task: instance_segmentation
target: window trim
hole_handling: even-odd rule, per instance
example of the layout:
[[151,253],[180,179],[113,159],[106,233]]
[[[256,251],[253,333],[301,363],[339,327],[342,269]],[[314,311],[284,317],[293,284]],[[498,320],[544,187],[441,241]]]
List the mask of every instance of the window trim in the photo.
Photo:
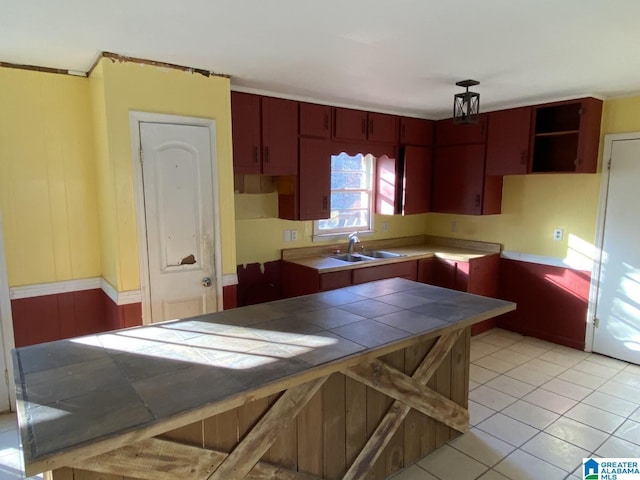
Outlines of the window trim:
[[[331,155],[334,156],[344,154],[351,156],[361,155],[364,157],[370,157],[370,187],[367,189],[343,189],[334,191],[347,192],[368,192],[369,196],[368,217],[369,217],[368,228],[360,227],[341,227],[323,231],[320,230],[319,225],[320,220],[313,221],[312,240],[328,240],[337,238],[341,238],[355,231],[365,235],[374,233],[375,207],[376,183],[376,161],[377,157],[371,153],[356,152],[352,153],[348,151],[342,150],[339,153]],[[333,195],[334,190],[330,189],[330,195]]]

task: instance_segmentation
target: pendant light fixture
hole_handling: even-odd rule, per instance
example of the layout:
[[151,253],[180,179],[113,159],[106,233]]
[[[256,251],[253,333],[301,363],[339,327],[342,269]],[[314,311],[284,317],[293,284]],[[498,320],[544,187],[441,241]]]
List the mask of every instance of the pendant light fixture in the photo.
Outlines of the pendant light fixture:
[[480,94],[478,93],[469,91],[469,87],[479,85],[480,81],[470,80],[456,82],[456,86],[465,87],[466,91],[463,93],[454,94],[453,119],[453,124],[475,124],[479,123],[479,104]]

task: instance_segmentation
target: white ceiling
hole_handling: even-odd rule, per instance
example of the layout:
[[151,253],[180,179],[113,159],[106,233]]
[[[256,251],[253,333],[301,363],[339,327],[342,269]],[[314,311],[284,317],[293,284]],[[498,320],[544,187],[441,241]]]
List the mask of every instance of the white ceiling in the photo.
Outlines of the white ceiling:
[[0,61],[87,72],[101,51],[182,65],[231,75],[232,87],[297,98],[440,119],[451,115],[453,94],[462,91],[454,82],[472,77],[482,83],[473,89],[481,94],[481,110],[589,95],[605,98],[640,93],[640,0],[347,0],[43,0],[0,0]]

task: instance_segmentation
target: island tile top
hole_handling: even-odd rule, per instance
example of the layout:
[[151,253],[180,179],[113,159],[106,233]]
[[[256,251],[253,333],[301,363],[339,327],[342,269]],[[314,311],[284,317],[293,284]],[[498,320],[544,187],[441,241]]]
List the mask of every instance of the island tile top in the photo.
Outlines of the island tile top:
[[159,423],[166,420],[313,370],[330,363],[364,354],[423,335],[466,326],[515,309],[514,303],[474,295],[396,278],[311,295],[250,306],[202,316],[20,348],[13,351],[20,427],[26,466],[54,456],[59,452],[72,450]]

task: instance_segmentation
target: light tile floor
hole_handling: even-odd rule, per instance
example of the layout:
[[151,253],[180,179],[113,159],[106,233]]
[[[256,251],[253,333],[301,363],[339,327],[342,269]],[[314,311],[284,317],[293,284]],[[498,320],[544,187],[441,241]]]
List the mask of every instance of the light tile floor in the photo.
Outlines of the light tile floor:
[[587,353],[499,329],[495,329],[472,338],[469,405],[471,430],[394,476],[391,480],[476,480],[581,479],[582,457],[640,457],[640,367],[600,355]]
[[[471,338],[470,404],[471,430],[391,478],[395,480],[478,480],[579,479],[582,457],[640,457],[640,367],[599,355],[582,352],[499,329]],[[22,479],[21,457],[14,414],[0,415],[0,480]]]
[[[20,443],[17,428],[15,413],[5,414],[0,415],[0,480],[14,480],[23,478],[23,468],[22,455],[20,449]],[[38,479],[43,479],[42,474],[31,478]]]

